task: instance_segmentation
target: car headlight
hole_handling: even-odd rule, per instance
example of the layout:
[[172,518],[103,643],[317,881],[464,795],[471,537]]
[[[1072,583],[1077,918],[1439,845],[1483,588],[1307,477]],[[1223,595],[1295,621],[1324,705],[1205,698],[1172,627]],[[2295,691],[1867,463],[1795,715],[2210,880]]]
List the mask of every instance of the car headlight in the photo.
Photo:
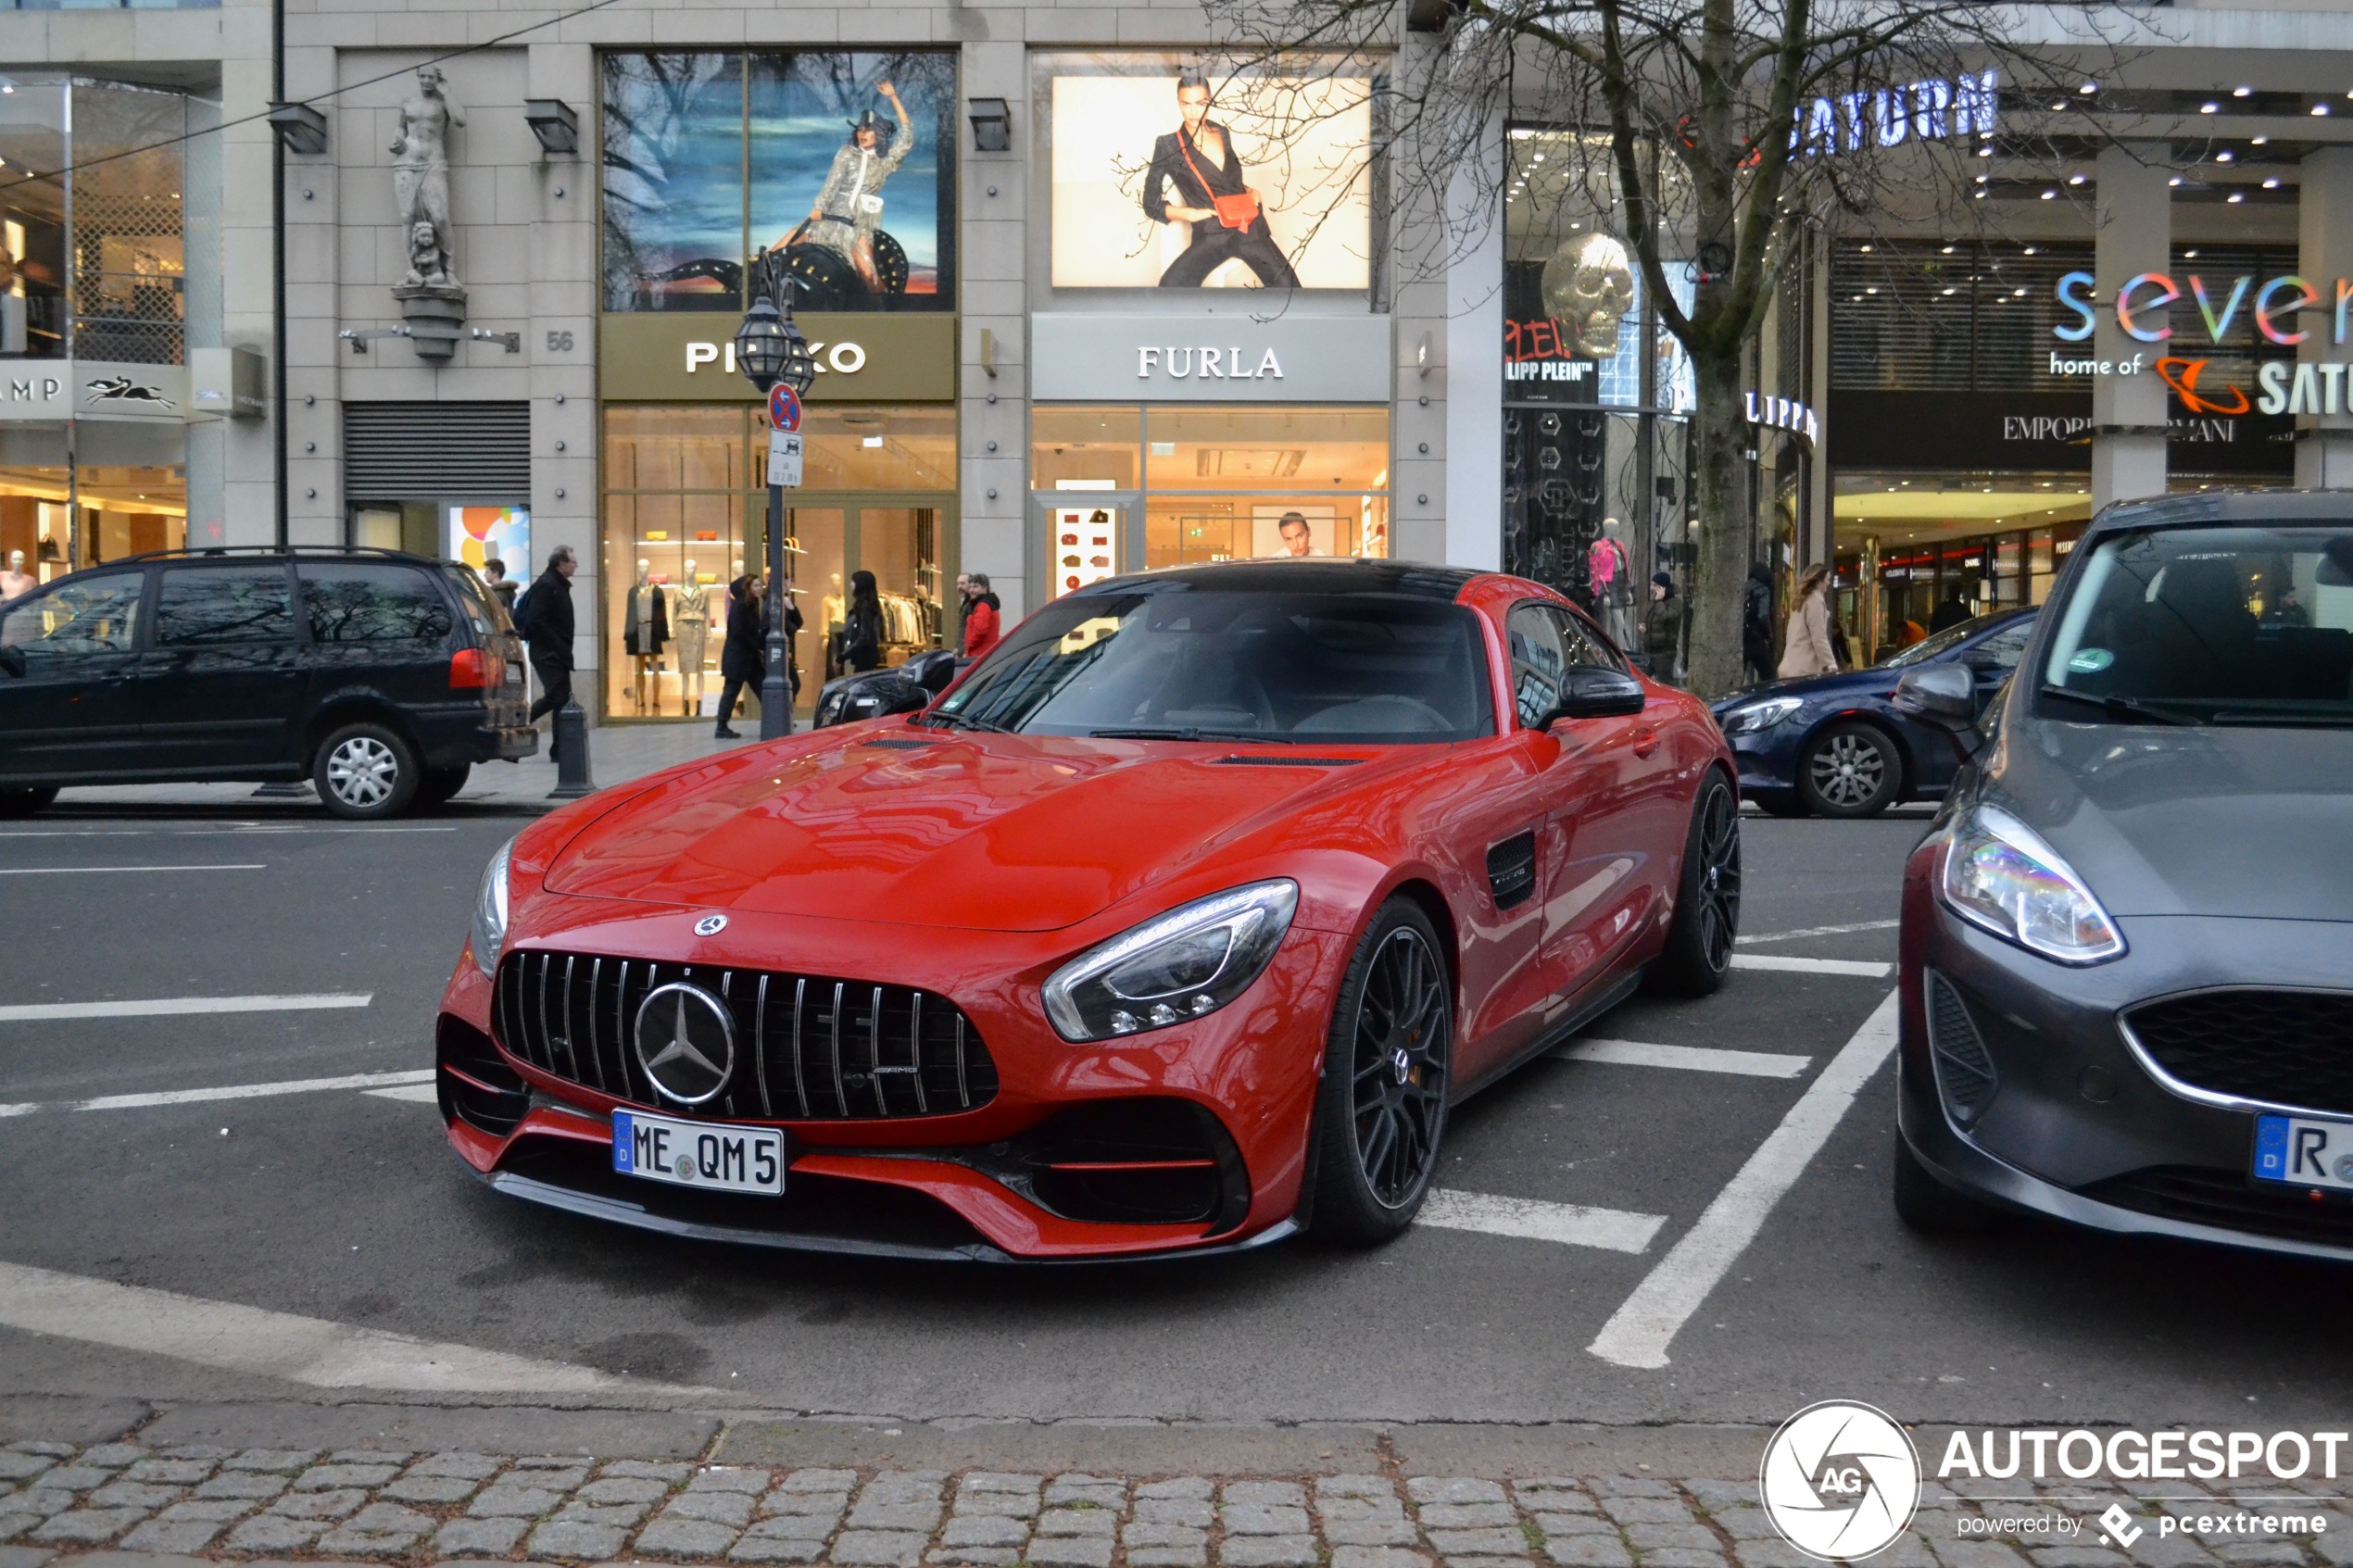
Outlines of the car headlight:
[[471,947],[477,966],[486,975],[494,976],[509,922],[509,870],[512,839],[497,850],[484,872],[472,915]]
[[1720,719],[1720,728],[1726,736],[1760,732],[1779,724],[1803,706],[1804,698],[1791,696],[1776,696],[1729,709]]
[[840,721],[842,709],[849,694],[846,687],[837,687],[828,692],[822,693],[815,716],[814,727],[828,727]]
[[2093,964],[2122,956],[2127,946],[2112,920],[2082,880],[2045,841],[2015,817],[1994,806],[1979,805],[1955,829],[1945,853],[1941,886],[1945,902],[1963,917],[2003,938],[2046,958],[2070,964]]
[[1173,909],[1080,955],[1054,972],[1043,986],[1046,1010],[1058,1034],[1073,1042],[1095,1041],[1164,1027],[1211,1013],[1238,998],[1266,968],[1297,909],[1298,885],[1288,880],[1273,880],[1237,887]]

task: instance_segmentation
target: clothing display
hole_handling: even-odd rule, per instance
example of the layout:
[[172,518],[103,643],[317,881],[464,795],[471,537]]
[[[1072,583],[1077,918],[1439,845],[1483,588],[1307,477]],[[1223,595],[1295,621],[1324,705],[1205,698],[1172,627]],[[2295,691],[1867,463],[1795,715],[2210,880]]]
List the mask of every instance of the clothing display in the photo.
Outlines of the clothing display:
[[677,589],[672,612],[684,709],[689,716],[698,710],[703,688],[710,609],[707,589],[693,578],[693,563],[689,562],[686,581]]
[[667,597],[661,586],[643,582],[631,589],[624,628],[624,651],[642,659],[658,656],[672,639]]

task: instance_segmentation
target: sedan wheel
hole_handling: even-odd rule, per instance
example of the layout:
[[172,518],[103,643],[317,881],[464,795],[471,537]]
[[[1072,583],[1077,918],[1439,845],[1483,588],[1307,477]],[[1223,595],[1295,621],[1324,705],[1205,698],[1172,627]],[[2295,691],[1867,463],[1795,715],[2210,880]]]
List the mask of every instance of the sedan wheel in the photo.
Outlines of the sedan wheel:
[[334,815],[356,820],[390,817],[407,809],[418,793],[421,772],[407,741],[384,726],[365,723],[351,725],[332,734],[319,751],[312,778],[323,804]]
[[1320,1235],[1358,1245],[1389,1239],[1409,1225],[1430,1185],[1444,1128],[1450,1083],[1453,982],[1433,927],[1416,904],[1402,897],[1383,906],[1352,961],[1334,1015],[1318,1105],[1314,1226]]
[[1879,813],[1894,802],[1900,788],[1902,769],[1893,745],[1882,733],[1869,725],[1851,722],[1833,726],[1818,738],[1806,755],[1800,776],[1800,787],[1807,804],[1818,814],[1852,819]]

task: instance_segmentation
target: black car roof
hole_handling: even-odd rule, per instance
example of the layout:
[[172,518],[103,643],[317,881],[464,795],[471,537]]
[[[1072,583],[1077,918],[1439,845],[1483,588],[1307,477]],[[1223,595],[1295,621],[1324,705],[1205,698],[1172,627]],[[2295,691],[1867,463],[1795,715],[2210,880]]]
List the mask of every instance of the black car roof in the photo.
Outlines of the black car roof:
[[2119,531],[2181,526],[2270,525],[2324,522],[2353,522],[2353,490],[2284,490],[2197,492],[2114,503],[2096,515],[2087,531],[2087,537]]
[[1174,585],[1235,593],[1273,592],[1315,595],[1378,594],[1404,595],[1453,602],[1466,583],[1482,574],[1473,570],[1359,558],[1302,559],[1267,559],[1194,564],[1114,577],[1075,591],[1071,596],[1101,596],[1138,592],[1164,592]]

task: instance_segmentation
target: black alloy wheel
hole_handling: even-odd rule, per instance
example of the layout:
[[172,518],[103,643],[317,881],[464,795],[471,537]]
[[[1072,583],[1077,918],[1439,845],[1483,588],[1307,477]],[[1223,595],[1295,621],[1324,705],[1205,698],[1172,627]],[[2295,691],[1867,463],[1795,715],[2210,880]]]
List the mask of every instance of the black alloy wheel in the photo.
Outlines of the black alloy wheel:
[[1732,786],[1720,771],[1711,770],[1700,788],[1688,834],[1675,910],[1666,947],[1650,974],[1655,984],[1671,995],[1702,997],[1718,990],[1728,976],[1739,923],[1743,877],[1740,817]]
[[1447,1114],[1453,1024],[1453,981],[1435,930],[1419,906],[1402,897],[1383,905],[1352,960],[1335,1011],[1318,1102],[1314,1228],[1321,1235],[1353,1245],[1378,1243],[1403,1232],[1417,1212],[1436,1170]]
[[1902,788],[1903,768],[1893,742],[1877,727],[1858,721],[1831,725],[1808,746],[1799,767],[1799,792],[1808,807],[1818,814],[1834,818],[1859,818],[1878,814],[1894,802]]

